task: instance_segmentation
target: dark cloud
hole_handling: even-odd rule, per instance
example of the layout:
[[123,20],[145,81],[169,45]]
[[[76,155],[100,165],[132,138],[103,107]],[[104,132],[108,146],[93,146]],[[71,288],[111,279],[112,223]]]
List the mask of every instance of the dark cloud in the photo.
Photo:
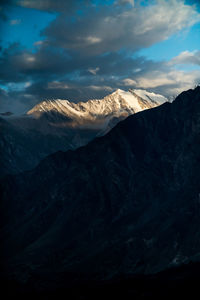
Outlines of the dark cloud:
[[13,4],[13,0],[1,0],[0,3],[0,21],[7,21],[8,19],[7,15],[7,11],[9,10],[11,5]]
[[45,76],[49,78],[68,72],[67,65],[69,60],[69,56],[61,50],[47,47],[41,49],[34,53],[30,51],[24,50],[17,44],[12,44],[9,48],[3,51],[2,55],[0,59],[0,83],[13,82],[18,82],[29,79],[39,80]]
[[37,99],[32,95],[24,94],[24,92],[20,91],[6,91],[0,88],[0,112],[4,112],[8,111],[12,112],[16,114],[21,114],[26,112],[28,108],[30,108],[37,103]]
[[32,0],[15,0],[16,5],[17,5],[28,8],[42,10],[42,11],[53,12],[58,12],[62,13],[64,12],[66,14],[71,13],[77,9],[79,9],[82,7],[86,6],[92,2],[91,0],[42,0],[38,1]]
[[116,5],[125,5],[129,4],[130,6],[134,6],[135,2],[134,0],[117,0],[116,3]]
[[28,80],[42,80],[45,78],[46,81],[65,77],[72,78],[79,76],[78,80],[80,81],[82,77],[86,77],[89,81],[95,77],[99,76],[103,78],[111,76],[120,77],[132,74],[139,68],[143,68],[152,65],[157,64],[146,60],[142,57],[134,58],[127,55],[123,52],[119,53],[108,53],[105,55],[96,56],[88,57],[90,56],[84,57],[80,56],[76,53],[44,45],[35,53],[22,49],[19,44],[12,44],[9,48],[3,51],[0,61],[0,83],[3,84],[11,82],[18,82]]
[[4,12],[3,8],[0,7],[0,20],[7,21],[7,17],[5,11]]
[[155,43],[166,39],[173,34],[178,32],[182,29],[187,28],[200,21],[200,16],[192,6],[185,5],[182,1],[177,0],[171,1],[160,1],[155,5],[145,6],[137,6],[127,10],[125,6],[123,10],[117,6],[97,9],[92,6],[86,13],[79,16],[75,19],[68,18],[63,14],[59,15],[42,33],[48,40],[51,45],[57,46],[77,52],[81,55],[96,55],[111,51],[118,51],[123,48],[127,50],[135,51],[144,47],[148,47]]
[[130,88],[144,88],[150,91],[162,94],[170,99],[171,99],[182,91],[193,87],[199,83],[200,71],[186,72],[175,70],[168,68],[167,73],[165,63],[161,63],[160,66],[151,71],[151,68],[136,72],[135,75],[130,75],[130,77],[122,77],[118,76],[118,78],[111,76],[104,77],[100,76],[91,76],[79,78],[79,80],[53,80],[49,81],[41,80],[37,82],[27,83],[24,84],[24,89],[18,90],[17,85],[12,87],[8,92],[3,92],[0,96],[0,110],[5,111],[10,110],[14,112],[24,112],[31,108],[35,104],[40,102],[44,99],[66,99],[77,102],[89,100],[87,99],[101,98],[118,88],[126,90]]

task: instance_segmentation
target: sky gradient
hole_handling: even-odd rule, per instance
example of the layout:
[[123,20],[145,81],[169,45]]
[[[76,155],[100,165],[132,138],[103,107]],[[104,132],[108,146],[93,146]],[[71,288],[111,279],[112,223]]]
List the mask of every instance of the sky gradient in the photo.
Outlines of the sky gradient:
[[56,0],[42,0],[38,1],[28,0],[1,1],[0,26],[1,30],[0,45],[0,111],[10,111],[21,114],[43,99],[53,99],[57,98],[78,101],[102,97],[118,88],[126,90],[130,88],[140,88],[162,94],[171,99],[182,91],[191,88],[200,83],[200,10],[199,1],[169,0],[136,1],[130,0],[107,0],[103,1],[91,0]]

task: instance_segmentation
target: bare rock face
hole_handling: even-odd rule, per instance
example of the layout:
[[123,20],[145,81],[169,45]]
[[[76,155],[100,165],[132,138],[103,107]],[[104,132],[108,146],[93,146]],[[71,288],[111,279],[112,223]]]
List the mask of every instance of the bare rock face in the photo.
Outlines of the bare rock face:
[[47,100],[40,103],[34,107],[23,116],[16,117],[7,113],[0,115],[5,118],[0,118],[0,153],[1,161],[0,176],[11,173],[18,173],[21,171],[30,169],[36,166],[40,160],[53,153],[59,150],[75,149],[86,144],[94,138],[105,134],[114,127],[117,123],[130,115],[142,110],[154,107],[168,100],[165,97],[142,90],[131,90],[127,92],[118,89],[117,91],[99,100],[90,100],[86,102],[73,103],[66,100]]
[[58,285],[62,282],[63,274],[71,274],[71,279],[84,278],[108,279],[120,274],[149,274],[191,261],[199,261],[200,245],[200,231],[199,227],[200,209],[200,94],[200,86],[179,95],[173,103],[165,103],[158,107],[138,113],[121,122],[107,134],[74,151],[59,152],[48,157],[33,170],[14,176],[8,176],[1,181],[1,229],[0,242],[4,243],[2,252],[5,271],[8,276],[26,282],[32,278],[41,286]]

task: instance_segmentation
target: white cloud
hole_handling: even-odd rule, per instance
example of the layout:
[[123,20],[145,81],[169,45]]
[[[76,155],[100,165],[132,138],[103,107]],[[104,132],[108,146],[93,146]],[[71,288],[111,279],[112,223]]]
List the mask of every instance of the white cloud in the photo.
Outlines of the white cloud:
[[26,61],[29,62],[34,62],[36,60],[35,56],[30,55],[26,55],[28,56],[25,56]]
[[131,4],[129,5],[134,6],[134,2],[136,1],[133,0],[117,0],[116,3],[118,5]]
[[10,21],[10,25],[19,25],[21,23],[21,19],[14,19]]
[[36,41],[34,44],[34,46],[39,46],[44,44],[44,41],[42,40],[38,40],[40,41]]
[[31,82],[29,81],[25,83],[25,88],[26,88],[30,86],[31,86]]
[[88,88],[96,91],[105,91],[112,92],[114,89],[112,87],[108,86],[101,86],[92,85],[88,86]]
[[175,77],[173,72],[167,73],[160,71],[155,70],[157,71],[152,71],[144,76],[138,77],[136,81],[137,81],[137,85],[140,87],[147,88],[153,88],[165,85],[169,85],[174,83],[174,77]]
[[149,69],[147,68],[138,74],[136,72],[132,78],[127,78],[121,81],[122,86],[127,87],[143,88],[148,90],[162,94],[167,97],[171,98],[172,96],[176,96],[183,91],[188,89],[193,88],[198,84],[200,84],[200,71],[199,69],[192,71],[184,71],[172,68],[174,67],[168,63],[160,62],[160,64],[156,66],[156,64],[154,69]]
[[134,73],[136,73],[141,71],[141,68],[136,68],[135,70],[134,68]]
[[93,45],[94,44],[100,43],[102,40],[101,38],[94,36],[89,36],[85,38],[86,43]]
[[47,88],[50,89],[68,89],[70,88],[69,85],[66,84],[61,82],[55,81],[51,82],[49,82]]
[[174,57],[169,63],[170,65],[183,64],[187,64],[200,65],[200,51],[196,50],[191,52],[189,51],[185,51],[181,52],[178,56]]
[[140,79],[139,77],[138,81],[139,85],[148,88],[153,87],[157,87],[165,85],[178,85],[176,86],[183,85],[190,85],[190,86],[194,84],[199,77],[200,79],[200,71],[197,70],[195,71],[190,72],[177,70],[173,70],[172,72],[166,73],[160,71],[151,72],[147,78]]
[[125,86],[136,86],[137,84],[138,83],[134,80],[129,78],[125,78],[127,79],[122,80],[122,84]]
[[9,83],[7,84],[7,88],[11,91],[23,91],[23,90],[31,85],[31,82],[19,82],[17,83]]
[[100,69],[101,68],[98,67],[94,68],[89,68],[88,70],[91,74],[96,75],[97,73]]

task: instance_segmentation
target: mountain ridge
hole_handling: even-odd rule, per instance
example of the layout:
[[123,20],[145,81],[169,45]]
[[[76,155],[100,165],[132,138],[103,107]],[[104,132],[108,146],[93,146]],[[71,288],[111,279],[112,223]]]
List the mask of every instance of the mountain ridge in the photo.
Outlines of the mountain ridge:
[[36,118],[40,117],[43,113],[47,113],[52,111],[57,112],[62,115],[66,116],[73,121],[77,122],[80,126],[84,123],[91,122],[92,126],[95,126],[95,120],[99,118],[102,119],[116,114],[116,117],[122,114],[122,113],[126,113],[126,115],[135,113],[144,109],[151,108],[164,103],[168,100],[163,96],[145,91],[146,90],[130,90],[127,92],[119,89],[114,92],[106,96],[102,99],[92,99],[85,102],[80,102],[76,103],[66,100],[54,99],[56,100],[46,100],[38,104],[26,113],[31,116]]
[[[104,135],[120,121],[129,115],[141,110],[153,107],[167,100],[163,96],[138,90],[139,96],[134,93],[118,90],[102,99],[76,103],[70,102],[67,100],[44,101],[38,104],[21,117],[9,116],[1,119],[0,125],[1,133],[0,147],[1,165],[0,176],[10,173],[16,173],[33,168],[46,156],[59,150],[75,149],[86,144],[91,140],[97,136]],[[156,98],[160,101],[155,102]]]
[[33,275],[45,272],[49,274],[42,284],[46,285],[57,276],[59,282],[65,272],[84,278],[108,279],[119,274],[150,274],[191,261],[199,261],[200,245],[200,232],[198,228],[200,212],[199,199],[200,186],[199,182],[200,140],[200,87],[183,93],[172,103],[166,103],[158,107],[138,113],[121,122],[107,134],[74,151],[61,152],[54,154],[47,158],[35,169],[16,176],[10,176],[1,181],[2,199],[1,211],[5,212],[1,219],[1,229],[5,252],[4,260],[9,276],[14,272],[19,280],[26,281]]

